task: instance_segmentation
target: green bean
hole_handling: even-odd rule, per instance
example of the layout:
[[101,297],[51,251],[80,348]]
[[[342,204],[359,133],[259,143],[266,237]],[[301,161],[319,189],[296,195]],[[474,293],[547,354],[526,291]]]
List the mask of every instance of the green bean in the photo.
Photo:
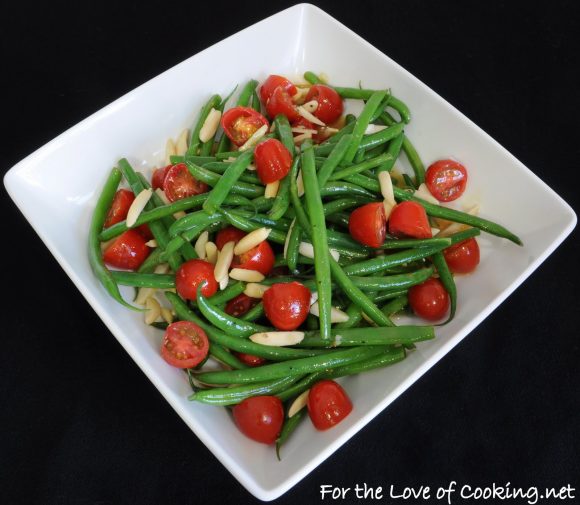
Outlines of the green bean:
[[392,161],[394,163],[395,159],[393,157],[390,153],[386,152],[374,158],[342,169],[338,171],[331,175],[330,179],[334,181],[342,179],[347,176],[359,173],[369,169],[381,166]]
[[386,153],[390,155],[390,159],[383,164],[379,165],[376,170],[377,174],[384,171],[390,172],[399,156],[402,146],[404,139],[404,134],[402,133],[396,137],[391,140],[387,149]]
[[406,357],[405,348],[401,347],[389,347],[371,357],[366,360],[338,367],[326,373],[328,379],[358,374],[361,373],[391,365],[403,360]]
[[304,377],[285,390],[275,395],[283,402],[284,402],[299,395],[310,388],[313,384],[325,378],[327,378],[329,371],[322,370],[315,372],[309,374]]
[[[374,290],[392,290],[406,288],[422,283],[432,276],[434,269],[431,267],[426,267],[418,270],[412,273],[399,274],[380,277],[363,277],[349,276],[350,281],[363,291]],[[371,315],[365,311],[370,318]]]
[[294,219],[293,224],[289,232],[290,236],[288,239],[288,243],[286,253],[286,258],[288,267],[293,274],[298,272],[297,266],[299,257],[299,248],[302,236],[302,230],[300,224],[295,221]]
[[439,279],[443,285],[449,296],[450,302],[450,311],[449,316],[446,322],[451,321],[455,315],[457,303],[457,290],[453,276],[449,268],[442,252],[439,252],[433,255],[432,260],[433,264],[435,267],[439,276]]
[[244,292],[246,285],[245,283],[238,281],[231,283],[231,281],[225,289],[217,292],[209,298],[210,302],[215,306],[218,306],[227,302],[233,299],[237,296]]
[[369,135],[365,135],[360,142],[359,149],[365,151],[387,143],[389,141],[399,136],[403,131],[404,127],[404,123],[397,123],[387,128],[379,131]]
[[163,262],[163,258],[162,256],[163,250],[160,248],[155,248],[147,257],[138,269],[137,271],[140,273],[153,273],[156,266]]
[[[229,158],[235,158],[239,156],[243,151],[226,151],[222,152],[216,153],[216,157],[215,155],[216,160],[225,160]],[[195,160],[191,159],[192,163],[196,163]]]
[[327,216],[327,220],[331,223],[339,225],[347,229],[349,224],[350,214],[343,212],[338,212]]
[[357,185],[348,182],[340,181],[338,182],[327,182],[324,186],[320,188],[320,195],[323,197],[327,197],[348,196],[346,197],[358,196],[373,199],[376,197],[372,193]]
[[233,369],[244,369],[249,366],[242,362],[235,356],[229,352],[222,346],[214,342],[210,342],[209,349],[209,353],[213,358],[226,365]]
[[[260,223],[254,222],[243,215],[238,211],[223,210],[222,213],[227,221],[233,226],[247,232],[250,232],[264,226]],[[272,229],[267,240],[280,244],[284,243],[286,234],[283,230]]]
[[306,71],[303,75],[304,79],[308,82],[313,85],[319,84],[323,84],[323,82],[314,72],[310,71]]
[[480,235],[480,230],[477,228],[470,228],[456,233],[448,237],[451,241],[451,245],[459,243],[470,238],[476,237],[476,236]]
[[275,117],[274,122],[278,138],[290,153],[293,159],[295,152],[295,147],[292,130],[290,125],[286,116],[282,114],[280,114]]
[[402,295],[395,298],[388,303],[381,307],[382,312],[389,317],[404,309],[408,304],[408,299],[407,295]]
[[343,159],[352,141],[352,135],[346,134],[337,142],[319,170],[317,175],[319,187],[323,187],[332,176],[333,172]]
[[253,152],[249,151],[246,151],[241,155],[228,167],[226,171],[214,186],[207,199],[203,204],[203,208],[208,214],[212,214],[218,210],[228,194],[234,183],[236,183],[239,177],[250,163],[253,157]]
[[243,320],[244,321],[254,321],[258,319],[263,316],[264,312],[264,306],[262,302],[260,302],[239,318]]
[[195,227],[203,227],[215,222],[223,221],[224,217],[221,211],[210,214],[203,211],[199,211],[188,214],[174,222],[169,229],[169,234],[172,238]]
[[[217,133],[217,128],[216,132],[210,139],[203,143],[200,151],[200,155],[205,156],[211,154],[214,145],[216,133]],[[216,109],[221,113],[224,111],[226,104],[230,99],[236,90],[237,88],[237,84],[230,93],[223,99],[221,101],[219,105]],[[225,150],[225,144],[222,149]],[[219,149],[219,143],[218,146]]]
[[260,99],[256,90],[255,88],[252,93],[252,102],[251,107],[256,111],[261,114],[262,111]]
[[[369,100],[376,91],[374,90],[354,88],[342,87],[332,86],[342,98],[351,98]],[[411,118],[409,107],[399,99],[391,95],[387,105],[398,111],[404,123],[409,123]]]
[[295,347],[347,347],[369,345],[393,345],[406,344],[433,339],[435,337],[434,328],[431,326],[394,326],[392,327],[358,328],[344,329],[346,328],[333,329],[332,334],[334,338],[331,341],[323,340],[318,332],[306,332],[304,339]]
[[281,431],[276,441],[276,451],[277,459],[281,462],[280,452],[281,448],[287,441],[293,432],[294,432],[301,421],[306,418],[307,410],[304,408],[294,414],[291,418],[287,418],[284,423]]
[[170,289],[175,287],[175,276],[171,274],[137,273],[138,272],[118,271],[111,271],[112,276],[116,283],[120,285],[136,287],[145,287],[157,289]]
[[346,314],[347,314],[349,318],[346,322],[339,323],[334,326],[335,329],[343,329],[351,328],[359,323],[362,319],[362,313],[359,307],[355,304],[351,303],[346,310]]
[[[224,174],[233,163],[224,161],[215,161],[203,165],[203,169],[204,168],[218,174]],[[245,171],[239,176],[238,181],[244,182],[257,185],[262,184],[259,178],[255,172]]]
[[327,217],[335,213],[347,210],[353,207],[357,207],[365,204],[366,203],[370,203],[371,199],[366,198],[354,197],[349,198],[340,198],[324,204],[323,209],[325,217]]
[[423,239],[403,239],[391,238],[386,240],[378,249],[397,249],[416,248],[438,246],[449,247],[453,242],[451,237],[440,238],[434,237],[435,238]]
[[388,300],[391,300],[399,297],[406,296],[407,292],[407,289],[400,289],[402,290],[397,290],[391,291],[393,290],[383,291],[372,295],[369,293],[366,294],[372,299],[375,304]]
[[197,155],[201,142],[199,138],[199,134],[208,115],[212,108],[218,108],[222,100],[218,94],[212,96],[202,108],[197,122],[192,130],[190,138],[189,146],[187,151],[187,155]]

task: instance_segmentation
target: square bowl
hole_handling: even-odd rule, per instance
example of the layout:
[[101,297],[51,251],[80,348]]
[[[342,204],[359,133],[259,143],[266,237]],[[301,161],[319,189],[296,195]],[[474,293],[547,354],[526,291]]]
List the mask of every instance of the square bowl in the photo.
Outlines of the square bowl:
[[[270,500],[280,496],[349,439],[448,352],[512,292],[543,261],[572,230],[577,219],[570,207],[523,165],[444,100],[379,51],[319,9],[309,5],[298,5],[271,17],[207,49],[144,84],[67,131],[12,168],[4,178],[8,192],[68,275],[125,349],[193,431],[240,482],[259,499]],[[96,199],[111,166],[124,155],[139,169],[148,170],[163,160],[165,140],[192,124],[201,105],[213,93],[227,94],[235,85],[251,78],[262,79],[272,72],[296,77],[306,70],[323,71],[337,84],[355,86],[361,80],[366,87],[389,88],[409,105],[415,117],[405,130],[426,161],[454,155],[469,167],[470,183],[463,203],[480,202],[482,216],[497,220],[523,238],[524,249],[487,234],[480,237],[481,263],[475,274],[457,279],[460,296],[457,317],[438,331],[437,340],[421,344],[406,360],[392,367],[345,379],[344,384],[356,406],[351,415],[331,431],[319,433],[305,422],[284,449],[282,462],[277,462],[272,448],[259,445],[239,435],[226,410],[188,402],[189,387],[183,373],[165,365],[158,351],[161,338],[159,331],[145,326],[140,315],[127,311],[108,296],[91,273],[86,254],[87,229]],[[212,63],[227,57],[228,66],[216,66]],[[260,58],[244,58],[248,50],[260,54]],[[76,167],[83,163],[83,177],[79,179]]]

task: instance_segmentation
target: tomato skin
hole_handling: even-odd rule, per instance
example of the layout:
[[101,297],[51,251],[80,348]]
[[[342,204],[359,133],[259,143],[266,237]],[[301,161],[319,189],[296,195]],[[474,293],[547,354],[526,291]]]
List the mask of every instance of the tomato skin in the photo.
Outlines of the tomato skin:
[[448,159],[443,159],[435,162],[429,166],[426,173],[425,180],[427,187],[431,193],[438,201],[445,202],[456,200],[464,193],[468,178],[467,170],[463,165],[454,160]]
[[158,168],[154,170],[151,181],[151,185],[153,190],[160,189],[164,190],[164,183],[167,173],[172,166],[173,165],[167,165],[166,167]]
[[292,155],[284,145],[277,139],[272,138],[258,144],[255,149],[254,154],[254,158],[258,176],[263,184],[268,184],[280,180],[286,176],[290,170],[292,163]]
[[345,391],[339,384],[331,380],[322,380],[314,385],[309,392],[307,405],[310,418],[316,429],[321,430],[326,430],[341,422],[353,409],[352,403]]
[[170,167],[166,174],[163,185],[166,197],[171,203],[188,197],[208,192],[209,187],[204,183],[195,179],[191,174],[184,163],[180,163]]
[[108,213],[104,224],[104,228],[107,228],[126,219],[129,209],[135,198],[134,194],[132,191],[125,189],[119,189],[116,193]]
[[365,245],[372,247],[379,247],[384,243],[386,235],[386,220],[383,202],[376,202],[364,205],[354,210],[351,214],[349,220],[349,231],[352,237],[357,241]]
[[234,355],[242,362],[247,365],[251,367],[256,367],[264,364],[268,361],[261,357],[239,352],[233,352]]
[[245,232],[236,228],[232,226],[229,226],[217,232],[215,241],[217,249],[221,251],[221,250],[225,244],[231,241],[236,243],[240,241],[246,234]]
[[297,89],[295,85],[285,77],[273,74],[266,79],[260,88],[260,97],[263,103],[266,104],[272,95],[274,91],[278,86],[282,86],[283,89],[292,96],[293,96],[297,93]]
[[259,303],[259,299],[250,297],[242,292],[241,294],[232,299],[228,301],[225,307],[225,311],[226,313],[235,317],[239,317],[245,314],[252,308]]
[[391,212],[388,220],[389,230],[390,234],[397,237],[410,237],[420,239],[431,238],[432,234],[427,215],[424,209],[419,203],[412,201],[405,201],[396,205]]
[[251,108],[247,107],[237,106],[226,111],[222,116],[221,121],[221,125],[225,133],[235,145],[242,146],[258,129],[264,125],[269,126],[269,122],[262,114]]
[[232,411],[235,423],[243,434],[255,441],[266,444],[271,444],[275,442],[281,430],[284,419],[284,412],[282,404],[279,398],[272,396],[258,396],[245,399],[240,403],[234,406]]
[[465,274],[473,272],[479,263],[480,259],[480,251],[479,246],[475,238],[471,238],[453,245],[444,250],[443,253],[444,257],[451,272],[459,274]]
[[448,310],[450,303],[449,296],[440,280],[432,277],[423,283],[410,288],[408,294],[409,303],[415,314],[424,319],[431,321],[435,321],[444,317]]
[[295,330],[305,321],[308,315],[310,307],[311,293],[309,289],[303,285],[297,282],[281,283],[273,284],[269,289],[265,291],[262,301],[264,306],[265,315],[277,329],[287,331]]
[[179,321],[169,325],[166,330],[162,341],[161,354],[164,360],[169,364],[175,367],[184,369],[194,367],[203,361],[207,356],[209,349],[209,341],[203,329],[194,323],[189,321]]
[[143,263],[151,251],[146,245],[146,241],[137,230],[131,229],[125,232],[115,239],[105,250],[103,254],[103,260],[109,265],[117,268],[135,270]]
[[271,247],[267,241],[263,241],[257,246],[238,256],[234,256],[232,267],[249,270],[254,270],[259,272],[266,276],[270,273],[274,266],[275,260],[275,256]]
[[176,290],[183,299],[196,300],[198,286],[205,283],[201,290],[203,297],[211,297],[218,289],[218,284],[214,276],[214,266],[210,263],[206,261],[198,259],[193,259],[182,264],[177,271],[175,277]]
[[272,118],[279,114],[285,115],[291,123],[300,117],[296,105],[294,104],[290,95],[282,86],[278,86],[273,92],[270,98],[266,104],[266,110],[269,116]]
[[324,85],[318,84],[312,86],[306,96],[305,101],[317,100],[318,104],[318,108],[313,114],[323,122],[326,124],[331,123],[340,117],[343,112],[343,102],[339,94],[331,87]]

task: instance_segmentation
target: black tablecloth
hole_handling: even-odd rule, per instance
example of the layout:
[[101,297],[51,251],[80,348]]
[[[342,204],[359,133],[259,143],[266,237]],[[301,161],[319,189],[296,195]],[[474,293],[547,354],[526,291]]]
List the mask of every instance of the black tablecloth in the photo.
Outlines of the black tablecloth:
[[[0,360],[0,499],[5,504],[256,503],[188,429],[123,350],[55,261],[2,188],[4,303]],[[457,484],[555,487],[580,485],[580,341],[578,319],[578,233],[573,233],[529,279],[444,359],[332,457],[280,499],[279,503],[318,503],[321,484],[354,487],[355,483],[397,488]],[[538,7],[522,2],[412,2],[323,2],[319,5],[410,71],[494,137],[574,207],[578,208],[580,78],[578,68],[580,10],[577,3],[560,0]],[[126,92],[200,50],[290,4],[282,2],[232,5],[190,2],[145,4],[134,2],[75,4],[13,2],[3,8],[0,34],[2,57],[2,162],[5,170],[46,142]],[[342,503],[358,502],[351,492]],[[413,503],[384,498],[383,502]]]

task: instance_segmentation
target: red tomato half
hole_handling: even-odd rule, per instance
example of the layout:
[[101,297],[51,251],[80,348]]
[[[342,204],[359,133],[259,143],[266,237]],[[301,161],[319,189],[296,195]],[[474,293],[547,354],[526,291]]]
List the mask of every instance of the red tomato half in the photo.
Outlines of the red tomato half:
[[225,244],[231,241],[235,243],[239,242],[246,234],[245,232],[236,228],[232,226],[230,226],[221,230],[217,233],[215,242],[218,250],[222,251],[221,250]]
[[184,163],[181,163],[170,167],[166,174],[163,187],[168,200],[174,202],[192,196],[208,192],[209,187],[206,184],[194,178],[189,171]]
[[160,188],[160,189],[164,190],[164,183],[167,173],[172,166],[171,164],[167,166],[162,168],[158,168],[154,170],[151,183],[153,190]]
[[276,328],[280,330],[294,330],[300,326],[306,319],[308,315],[310,307],[311,293],[309,289],[303,285],[297,282],[281,283],[274,284],[264,293],[263,300],[265,315]]
[[104,224],[104,228],[107,228],[117,223],[126,219],[129,209],[135,198],[134,194],[132,191],[125,189],[119,189],[116,193],[108,213]]
[[436,278],[431,278],[421,284],[411,287],[408,292],[409,303],[414,312],[419,316],[426,320],[435,321],[444,317],[450,305],[449,296],[440,280]]
[[263,184],[268,184],[280,180],[286,176],[290,170],[292,163],[292,155],[284,145],[277,139],[272,138],[258,144],[255,149],[254,154],[254,158],[258,175]]
[[295,85],[290,81],[283,76],[275,75],[270,75],[264,82],[260,88],[260,97],[265,106],[272,95],[275,89],[280,86],[288,93],[293,96],[297,93],[297,89]]
[[273,267],[275,262],[275,258],[273,250],[267,241],[263,241],[257,246],[238,256],[234,256],[232,267],[250,270],[254,270],[259,272],[266,276],[269,274]]
[[390,234],[397,237],[411,237],[419,239],[431,238],[432,234],[427,215],[424,209],[419,203],[412,201],[405,201],[396,205],[391,212],[388,221]]
[[259,299],[250,297],[246,294],[242,293],[226,303],[225,310],[226,313],[235,317],[239,317],[245,314],[252,308],[258,304],[260,300]]
[[382,202],[367,204],[356,209],[351,214],[349,220],[349,232],[354,239],[363,244],[372,247],[380,247],[384,242],[386,235],[386,221],[384,207]]
[[186,321],[179,321],[169,325],[166,330],[163,339],[161,350],[161,354],[167,363],[173,366],[184,369],[194,367],[200,363],[206,358],[209,348],[209,341],[203,329],[192,322]]
[[464,274],[473,272],[479,263],[480,259],[480,252],[478,244],[475,238],[471,238],[453,245],[444,250],[443,253],[448,266],[452,273]]
[[317,100],[318,104],[318,108],[313,114],[326,124],[331,123],[338,119],[342,115],[343,109],[343,101],[336,91],[328,86],[324,85],[313,85],[306,96],[305,101]]
[[287,90],[285,90],[283,86],[278,86],[273,92],[266,105],[266,109],[269,116],[273,119],[277,114],[282,114],[286,116],[290,122],[297,120],[300,116],[298,113],[297,108]]
[[103,258],[106,263],[111,266],[123,269],[137,270],[150,253],[150,249],[146,246],[146,241],[140,233],[136,230],[130,229],[119,236],[106,248],[103,254]]
[[224,113],[221,119],[221,125],[225,133],[235,145],[242,146],[258,129],[264,125],[269,125],[268,121],[263,115],[251,108],[238,106],[230,109]]
[[239,352],[233,352],[234,355],[242,362],[247,365],[251,367],[255,367],[260,366],[267,362],[267,360],[261,357]]
[[352,403],[343,388],[337,383],[331,380],[324,380],[315,384],[310,390],[308,396],[308,410],[310,418],[316,429],[321,430],[327,430],[342,421],[353,409]]
[[466,168],[458,162],[450,159],[436,161],[436,162],[430,165],[426,173],[425,181],[428,188],[432,195],[438,200],[444,202],[454,201],[464,193],[466,187],[468,176]]
[[233,416],[236,424],[242,433],[251,439],[264,444],[271,444],[275,442],[281,430],[284,419],[284,413],[282,402],[277,397],[271,396],[256,396],[244,400],[233,408]]
[[183,299],[196,300],[198,286],[206,282],[201,291],[204,297],[210,297],[218,290],[218,284],[214,276],[214,266],[210,263],[206,261],[198,259],[193,259],[182,264],[177,271],[175,277],[176,290]]

